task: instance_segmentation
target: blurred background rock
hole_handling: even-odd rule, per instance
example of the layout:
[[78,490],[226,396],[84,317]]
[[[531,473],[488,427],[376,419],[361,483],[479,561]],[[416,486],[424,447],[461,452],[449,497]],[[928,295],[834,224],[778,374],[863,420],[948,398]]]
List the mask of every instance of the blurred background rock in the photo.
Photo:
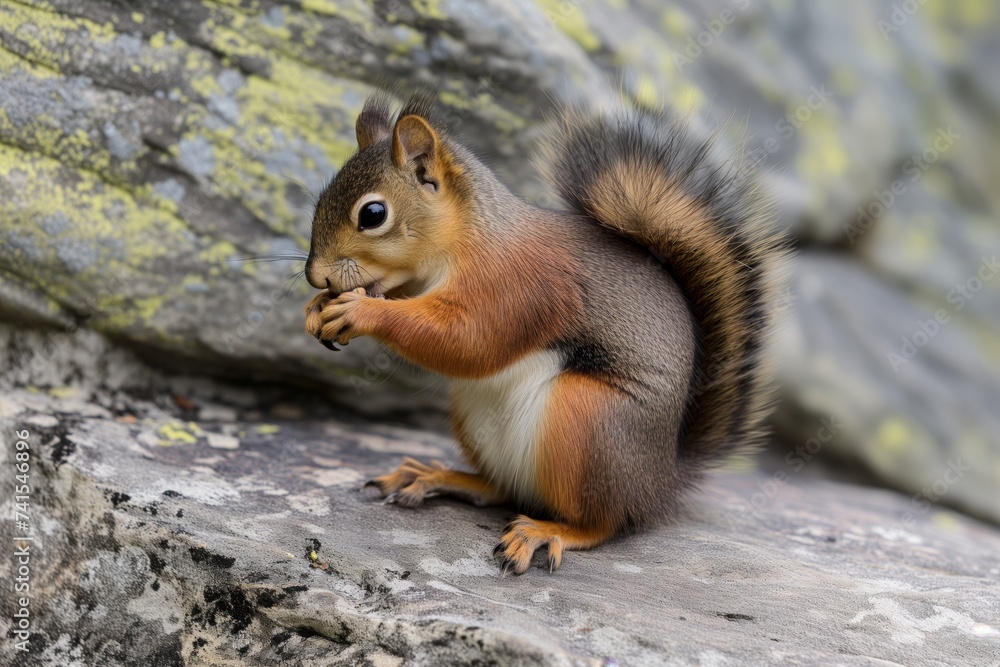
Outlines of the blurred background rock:
[[246,391],[296,385],[320,391],[350,409],[389,413],[402,404],[439,414],[445,395],[439,383],[387,360],[369,340],[332,355],[302,333],[301,309],[311,289],[290,279],[308,245],[312,199],[354,149],[353,121],[365,97],[381,83],[435,87],[453,126],[520,194],[543,205],[555,205],[539,185],[528,160],[553,101],[589,105],[622,94],[643,104],[666,102],[691,115],[699,132],[726,125],[722,145],[744,149],[780,202],[779,218],[801,249],[785,300],[790,321],[777,347],[782,385],[771,450],[758,464],[774,470],[774,484],[797,483],[814,474],[836,475],[894,487],[912,495],[914,512],[925,512],[930,499],[1000,522],[1000,280],[994,258],[1000,251],[1000,68],[1000,7],[987,0],[712,1],[604,0],[438,0],[166,1],[28,0],[0,4],[0,381],[88,401],[118,390],[150,391],[150,379],[122,359],[140,358],[165,372],[229,379]]

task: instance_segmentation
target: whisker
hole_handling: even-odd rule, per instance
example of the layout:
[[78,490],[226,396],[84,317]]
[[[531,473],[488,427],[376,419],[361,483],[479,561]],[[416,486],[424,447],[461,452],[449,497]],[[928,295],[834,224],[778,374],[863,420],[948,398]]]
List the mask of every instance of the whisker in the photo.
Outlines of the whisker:
[[438,387],[444,380],[444,376],[439,376],[433,379],[423,388],[411,393],[410,396],[415,396],[424,392],[428,390],[433,390],[431,395],[433,396],[435,391]]
[[418,230],[414,229],[409,229],[408,233],[419,238],[423,239],[429,243],[437,250],[443,254],[444,252],[440,246],[424,233]]
[[344,258],[330,262],[316,262],[316,268],[320,270],[328,270],[328,275],[337,274],[338,281],[342,285],[353,284],[355,289],[364,285],[374,283],[378,281],[372,273],[355,260],[348,258]]
[[359,279],[361,279],[360,271],[364,271],[371,279],[371,282],[375,282],[376,280],[372,274],[368,270],[356,263],[355,264],[359,271],[358,274]]
[[293,273],[285,280],[285,285],[282,291],[282,300],[286,300],[293,290],[304,276],[304,269]]
[[276,174],[296,184],[307,197],[311,203],[314,209],[318,203],[318,197],[312,193],[312,191],[301,181],[293,177],[288,176],[284,174]]
[[254,256],[236,257],[230,258],[234,261],[246,263],[271,263],[283,261],[307,261],[308,255],[303,251],[299,253],[281,254],[274,254]]
[[395,365],[392,369],[378,384],[381,385],[388,381],[402,365],[404,361],[402,357],[392,354],[391,350],[385,344],[380,345],[382,353],[398,357]]

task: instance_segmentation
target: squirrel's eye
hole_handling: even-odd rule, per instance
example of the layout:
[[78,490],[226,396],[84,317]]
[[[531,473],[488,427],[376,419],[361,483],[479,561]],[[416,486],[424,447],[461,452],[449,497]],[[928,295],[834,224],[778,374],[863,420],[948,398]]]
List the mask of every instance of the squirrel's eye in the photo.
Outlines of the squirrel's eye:
[[374,201],[368,203],[361,207],[358,214],[358,231],[374,228],[379,226],[385,222],[387,218],[387,208],[384,202],[378,201]]

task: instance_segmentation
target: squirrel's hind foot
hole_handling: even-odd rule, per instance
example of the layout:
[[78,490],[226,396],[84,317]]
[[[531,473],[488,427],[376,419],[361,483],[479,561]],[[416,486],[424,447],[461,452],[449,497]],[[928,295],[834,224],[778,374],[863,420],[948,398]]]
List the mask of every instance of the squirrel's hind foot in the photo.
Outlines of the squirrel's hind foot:
[[522,574],[529,568],[534,552],[543,546],[547,546],[548,554],[548,567],[550,574],[560,567],[564,550],[585,550],[596,546],[608,540],[615,532],[614,528],[594,527],[579,527],[560,522],[535,520],[521,514],[508,524],[500,541],[494,549],[493,553],[500,563],[500,572],[503,576],[508,573]]
[[403,461],[396,471],[372,479],[363,486],[362,491],[366,496],[374,499],[382,498],[388,503],[408,507],[417,507],[427,498],[439,495],[453,495],[478,506],[496,504],[503,501],[502,496],[493,485],[480,475],[448,469],[441,461],[432,461],[429,465],[405,456]]

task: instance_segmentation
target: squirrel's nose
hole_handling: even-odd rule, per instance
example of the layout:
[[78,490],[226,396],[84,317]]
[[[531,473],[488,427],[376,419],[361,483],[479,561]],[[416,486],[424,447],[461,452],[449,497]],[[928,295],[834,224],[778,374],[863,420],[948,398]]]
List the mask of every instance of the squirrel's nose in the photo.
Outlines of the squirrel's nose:
[[308,282],[311,286],[317,289],[329,288],[329,278],[325,276],[316,276],[313,271],[313,258],[311,255],[306,261],[304,269],[305,275]]

